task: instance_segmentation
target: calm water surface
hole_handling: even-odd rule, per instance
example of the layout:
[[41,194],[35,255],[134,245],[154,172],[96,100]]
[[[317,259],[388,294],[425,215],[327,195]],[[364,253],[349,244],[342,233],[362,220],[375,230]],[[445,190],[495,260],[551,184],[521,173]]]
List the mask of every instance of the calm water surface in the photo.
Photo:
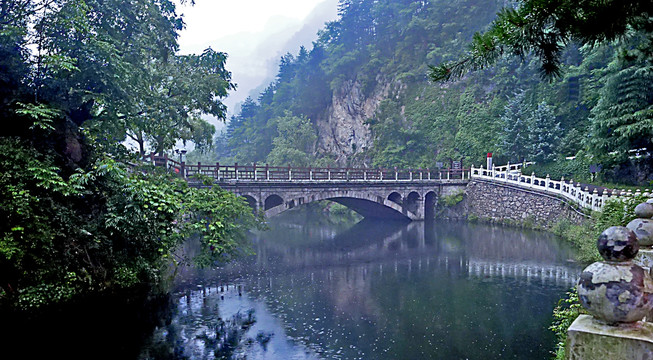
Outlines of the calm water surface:
[[305,217],[270,219],[270,230],[253,235],[255,256],[217,270],[184,269],[175,293],[173,315],[168,325],[157,328],[141,354],[142,359],[163,358],[215,359],[215,355],[238,359],[549,359],[555,338],[548,329],[554,305],[576,281],[581,268],[568,260],[574,256],[567,246],[548,234],[501,227],[451,222],[397,224],[365,220],[352,226],[324,224]]

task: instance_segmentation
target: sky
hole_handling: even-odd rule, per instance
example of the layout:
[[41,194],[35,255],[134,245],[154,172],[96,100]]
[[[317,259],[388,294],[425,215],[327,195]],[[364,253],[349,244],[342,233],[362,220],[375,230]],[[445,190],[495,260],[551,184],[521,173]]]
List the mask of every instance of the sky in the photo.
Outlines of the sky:
[[[277,72],[280,57],[287,52],[296,55],[301,45],[311,48],[312,41],[317,40],[317,31],[323,27],[324,23],[337,18],[337,0],[195,0],[195,6],[181,5],[177,11],[183,14],[186,27],[179,35],[180,54],[199,53],[208,47],[228,53],[227,69],[232,72],[232,79],[239,87],[223,101],[228,107],[230,116],[237,112],[237,105],[250,95],[254,98],[273,80]],[[219,129],[221,124],[212,121]]]

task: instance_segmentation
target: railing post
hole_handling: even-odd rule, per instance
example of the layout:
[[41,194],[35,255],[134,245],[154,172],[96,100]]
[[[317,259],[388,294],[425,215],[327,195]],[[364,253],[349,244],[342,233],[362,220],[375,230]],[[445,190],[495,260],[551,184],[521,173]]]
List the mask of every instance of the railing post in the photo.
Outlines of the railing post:
[[238,163],[236,163],[234,164],[235,174],[235,179],[238,180],[239,180],[238,167]]
[[411,168],[409,171],[409,177],[410,181],[413,181],[413,171]]
[[185,178],[186,178],[185,166],[185,162],[181,162],[180,165],[180,172],[182,177]]
[[604,189],[602,194],[601,199],[600,209],[602,210],[603,207],[606,203],[608,199],[608,190],[606,189]]
[[312,181],[313,179],[313,170],[310,166],[309,168],[309,180]]
[[198,162],[197,167],[197,174],[202,174],[201,167],[201,162]]
[[534,172],[532,172],[531,177],[530,186],[531,188],[535,186],[534,185],[535,176]]
[[327,166],[328,179],[330,182],[331,178],[331,172],[330,165]]
[[383,169],[379,169],[379,178],[381,182],[383,179]]
[[350,178],[349,173],[349,168],[345,168],[346,176],[346,181],[349,181]]
[[292,181],[292,171],[290,165],[288,165],[288,177],[289,181]]
[[431,173],[429,168],[425,169],[427,170],[427,180],[431,180]]
[[395,172],[395,181],[398,181],[398,174],[397,167],[394,168]]
[[447,180],[450,180],[451,171],[450,167],[448,170],[447,168]]
[[254,181],[257,181],[257,165],[255,162],[253,165],[254,179]]
[[266,174],[266,180],[268,180],[269,182],[270,178],[269,166],[266,162],[265,168]]
[[367,172],[366,168],[363,169],[364,177],[364,181],[368,180],[367,179]]
[[220,178],[219,174],[220,176],[220,163],[218,162],[216,162],[216,171],[215,173],[216,179],[218,182]]

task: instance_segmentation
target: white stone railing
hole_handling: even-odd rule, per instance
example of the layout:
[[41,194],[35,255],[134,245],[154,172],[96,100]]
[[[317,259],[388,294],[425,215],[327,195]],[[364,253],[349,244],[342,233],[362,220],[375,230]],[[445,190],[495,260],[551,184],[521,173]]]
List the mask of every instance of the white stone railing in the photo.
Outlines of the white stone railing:
[[638,195],[643,195],[647,197],[653,197],[653,192],[646,190],[643,194],[639,189],[633,194],[632,190],[606,189],[602,188],[600,193],[599,188],[595,187],[593,191],[590,191],[588,185],[583,189],[580,183],[577,183],[572,180],[566,182],[563,177],[560,181],[550,179],[549,175],[544,178],[536,177],[534,173],[530,175],[523,175],[521,171],[523,164],[509,164],[504,166],[498,166],[488,169],[471,167],[470,174],[471,179],[479,179],[508,184],[528,189],[561,197],[570,201],[584,208],[600,212],[608,199]]

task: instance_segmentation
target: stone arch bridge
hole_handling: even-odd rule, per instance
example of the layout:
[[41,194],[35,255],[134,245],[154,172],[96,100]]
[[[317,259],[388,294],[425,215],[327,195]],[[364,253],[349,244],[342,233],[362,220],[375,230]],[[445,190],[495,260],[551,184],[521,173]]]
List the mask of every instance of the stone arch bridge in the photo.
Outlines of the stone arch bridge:
[[395,220],[422,220],[433,217],[433,213],[439,197],[454,194],[464,190],[467,184],[467,180],[436,180],[424,182],[389,182],[385,183],[365,182],[333,182],[257,183],[253,182],[219,183],[222,188],[244,197],[255,210],[264,211],[266,217],[271,217],[301,205],[322,200],[330,200],[341,204],[355,211],[366,218],[375,218]]
[[166,167],[170,170],[188,179],[192,186],[200,186],[202,177],[213,178],[214,184],[245,198],[254,210],[264,212],[266,217],[271,217],[301,205],[323,200],[330,200],[341,204],[357,212],[367,218],[376,218],[398,220],[421,220],[432,217],[438,199],[443,196],[455,194],[463,191],[469,181],[470,172],[466,169],[450,170],[413,169],[405,170],[394,169],[332,168],[297,168],[248,165],[250,166],[210,164],[187,165],[165,157],[151,157],[153,164]]

